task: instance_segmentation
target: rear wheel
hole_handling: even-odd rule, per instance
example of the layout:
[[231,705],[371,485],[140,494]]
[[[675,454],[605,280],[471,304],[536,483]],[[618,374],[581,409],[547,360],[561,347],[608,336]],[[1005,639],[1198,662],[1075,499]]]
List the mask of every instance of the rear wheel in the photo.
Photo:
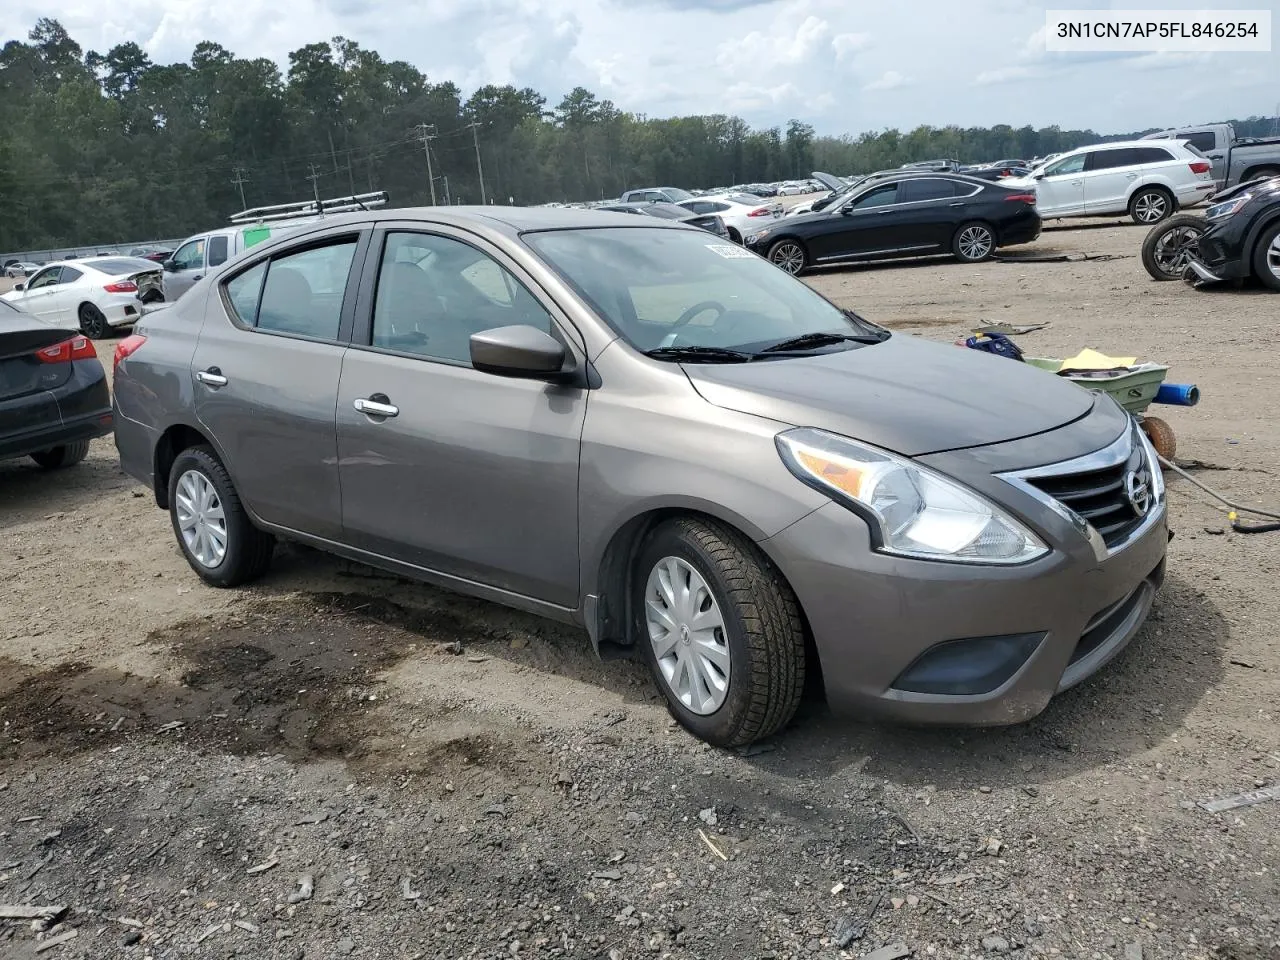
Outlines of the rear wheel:
[[78,313],[81,332],[91,339],[101,339],[107,336],[109,328],[106,318],[98,308],[92,304],[83,304],[80,308]]
[[271,560],[275,539],[254,526],[240,501],[229,474],[210,448],[199,446],[185,449],[173,462],[169,480],[169,500],[172,525],[181,550],[194,571],[208,584],[219,587],[230,587],[255,579],[265,572]]
[[793,276],[799,275],[807,266],[807,254],[804,248],[798,241],[790,239],[783,239],[776,242],[769,248],[768,259],[777,266]]
[[1175,209],[1175,202],[1171,194],[1163,188],[1142,188],[1130,200],[1129,213],[1134,222],[1141,225],[1149,225],[1157,223],[1171,216]]
[[740,244],[742,243],[742,236],[739,231],[732,227],[726,227],[728,237],[733,243]]
[[1143,264],[1152,278],[1161,281],[1180,279],[1187,268],[1190,258],[1196,254],[1199,240],[1206,227],[1204,217],[1188,214],[1179,214],[1168,219],[1149,231],[1143,243],[1141,253]]
[[45,469],[59,469],[72,466],[83,460],[88,454],[90,443],[87,439],[30,454],[36,464]]
[[961,262],[974,263],[989,259],[994,254],[996,247],[996,237],[994,231],[988,224],[976,221],[963,224],[957,229],[952,242],[952,253]]
[[719,746],[738,746],[768,736],[788,724],[798,707],[805,681],[805,638],[798,602],[788,585],[751,542],[718,522],[681,518],[657,527],[643,544],[633,572],[632,585],[638,617],[637,640],[674,717],[695,736]]
[[1270,289],[1280,291],[1280,222],[1263,230],[1256,243],[1253,256],[1253,271],[1260,281]]

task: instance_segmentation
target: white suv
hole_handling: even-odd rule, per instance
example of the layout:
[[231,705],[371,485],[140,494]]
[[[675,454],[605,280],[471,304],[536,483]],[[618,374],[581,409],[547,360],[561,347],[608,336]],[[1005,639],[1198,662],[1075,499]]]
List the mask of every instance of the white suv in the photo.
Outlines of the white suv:
[[1211,162],[1184,141],[1154,143],[1150,140],[1093,145],[1068,152],[1033,170],[1027,177],[1000,181],[1003,186],[1033,187],[1037,196],[1036,209],[1044,219],[1128,213],[1138,224],[1153,224],[1171,215],[1179,207],[1190,206],[1207,198],[1215,189]]

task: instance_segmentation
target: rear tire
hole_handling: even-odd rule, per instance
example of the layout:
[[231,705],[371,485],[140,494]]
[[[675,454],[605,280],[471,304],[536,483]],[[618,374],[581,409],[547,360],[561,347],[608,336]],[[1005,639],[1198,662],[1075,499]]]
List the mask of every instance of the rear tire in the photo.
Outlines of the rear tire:
[[193,570],[210,586],[231,587],[259,578],[270,566],[275,538],[255,527],[243,506],[227,471],[209,446],[196,446],[185,450],[174,460],[169,477],[169,498],[171,522],[180,548]]
[[1261,283],[1273,290],[1280,291],[1280,222],[1263,230],[1256,242],[1252,259],[1253,271]]
[[1141,256],[1144,267],[1152,278],[1159,281],[1169,281],[1181,279],[1186,268],[1189,256],[1194,255],[1199,238],[1206,228],[1206,221],[1200,215],[1180,214],[1169,218],[1150,230],[1143,242]]
[[[632,576],[637,641],[674,718],[696,737],[723,748],[744,745],[773,734],[793,718],[804,690],[806,659],[805,634],[797,599],[787,583],[751,542],[732,529],[714,521],[680,518],[659,525],[642,543]],[[687,680],[688,702],[681,698],[682,679]],[[663,582],[676,602],[668,601]],[[681,607],[681,590],[688,603]]]
[[109,327],[106,318],[97,307],[91,304],[82,304],[78,314],[81,333],[93,340],[103,339],[108,335]]
[[31,454],[32,460],[43,469],[63,469],[74,465],[85,459],[89,450],[90,441],[83,440]]
[[743,241],[742,235],[733,227],[727,227],[726,229],[728,237],[732,243],[741,245]]
[[1129,215],[1138,225],[1150,225],[1158,223],[1173,215],[1176,209],[1176,200],[1166,189],[1158,187],[1149,187],[1138,190],[1131,199],[1129,206]]
[[960,261],[966,263],[975,263],[985,261],[994,255],[997,243],[995,232],[989,224],[979,221],[972,221],[963,224],[957,229],[952,241],[952,254]]

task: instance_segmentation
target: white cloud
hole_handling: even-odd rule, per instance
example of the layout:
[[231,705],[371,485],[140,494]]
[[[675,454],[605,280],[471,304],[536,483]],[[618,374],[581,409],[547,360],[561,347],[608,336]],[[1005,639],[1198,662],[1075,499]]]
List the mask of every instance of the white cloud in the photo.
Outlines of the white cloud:
[[887,71],[877,79],[863,86],[863,91],[886,91],[898,89],[909,85],[912,81],[897,71],[892,69]]
[[1035,75],[1031,68],[1023,66],[1009,66],[981,72],[977,76],[974,81],[975,86],[989,86],[1001,84],[1011,81],[1025,79]]
[[853,53],[867,49],[870,45],[870,35],[863,33],[841,33],[833,37],[831,42],[838,61],[844,61],[850,58]]

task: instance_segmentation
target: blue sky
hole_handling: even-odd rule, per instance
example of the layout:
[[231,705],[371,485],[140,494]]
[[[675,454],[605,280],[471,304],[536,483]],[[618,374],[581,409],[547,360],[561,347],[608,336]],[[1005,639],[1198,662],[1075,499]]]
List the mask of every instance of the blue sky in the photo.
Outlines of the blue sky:
[[[160,62],[187,59],[196,41],[213,39],[243,56],[267,56],[285,65],[291,48],[342,34],[392,59],[409,60],[435,80],[453,79],[466,93],[487,82],[534,86],[552,102],[579,83],[630,111],[656,116],[692,113],[733,113],[760,127],[798,117],[831,134],[930,124],[1088,127],[1106,133],[1256,114],[1273,116],[1280,108],[1280,53],[1196,54],[1046,54],[1043,43],[1044,5],[1010,0],[467,0],[274,0],[269,4],[191,0],[60,0],[56,15],[83,46],[103,50],[122,40],[135,40]],[[39,0],[10,0],[0,40],[21,35],[50,8]],[[1235,9],[1251,5],[1249,0],[1199,4],[1067,1],[1053,7]]]

